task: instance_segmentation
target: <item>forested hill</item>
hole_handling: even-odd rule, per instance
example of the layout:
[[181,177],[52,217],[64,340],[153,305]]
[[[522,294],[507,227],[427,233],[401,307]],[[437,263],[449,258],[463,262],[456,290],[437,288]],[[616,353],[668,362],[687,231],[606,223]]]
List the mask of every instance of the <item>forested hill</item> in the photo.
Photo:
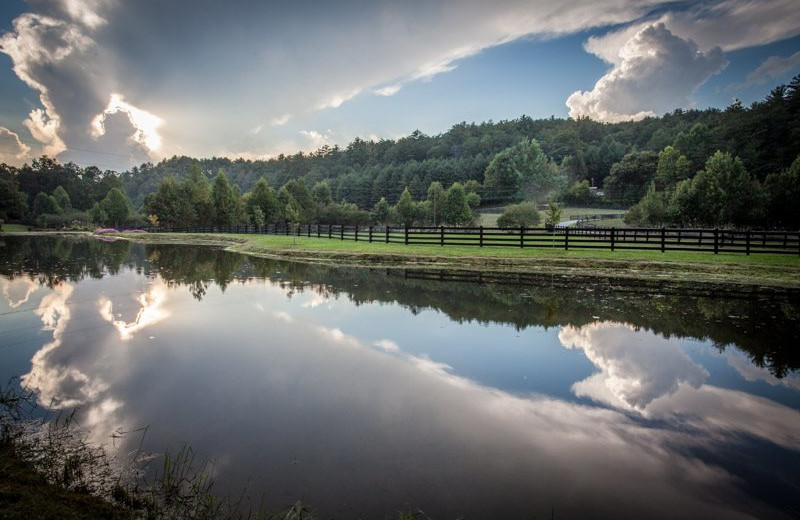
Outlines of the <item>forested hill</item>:
[[[401,139],[372,142],[356,139],[345,148],[324,147],[312,153],[283,156],[264,161],[220,158],[202,159],[175,157],[154,164],[145,164],[123,174],[124,187],[136,206],[140,208],[146,195],[155,191],[166,176],[183,179],[192,165],[197,164],[210,179],[221,168],[242,193],[249,191],[262,176],[276,189],[291,179],[304,177],[307,187],[326,179],[336,200],[352,201],[362,208],[371,208],[383,196],[393,204],[407,185],[414,199],[423,199],[430,182],[438,181],[445,186],[470,180],[483,183],[485,170],[495,154],[526,139],[535,139],[546,156],[553,160],[570,184],[584,179],[601,188],[612,167],[630,152],[660,151],[670,144],[689,160],[691,172],[702,169],[708,157],[718,150],[738,156],[751,174],[762,182],[768,174],[785,170],[800,153],[800,75],[788,84],[776,87],[764,100],[747,107],[735,101],[727,109],[681,110],[636,122],[605,124],[586,119],[533,119],[525,115],[515,120],[476,124],[460,123],[441,135],[429,136],[417,131]],[[483,186],[481,195],[484,204],[511,198],[515,195],[500,187]]]

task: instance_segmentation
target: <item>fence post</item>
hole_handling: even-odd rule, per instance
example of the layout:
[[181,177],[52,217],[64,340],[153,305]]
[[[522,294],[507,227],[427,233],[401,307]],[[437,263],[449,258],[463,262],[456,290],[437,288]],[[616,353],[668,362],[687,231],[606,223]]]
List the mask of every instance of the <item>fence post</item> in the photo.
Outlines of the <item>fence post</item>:
[[748,230],[747,228],[745,237],[746,239],[746,255],[750,256],[750,244],[751,232],[749,228]]
[[385,243],[389,244],[389,239],[390,227],[388,224],[385,227]]
[[307,229],[307,237],[311,238],[311,225],[309,222]]
[[444,240],[444,226],[440,226],[440,245],[443,246],[445,245]]
[[611,251],[613,252],[615,249],[615,227],[612,227],[611,230],[610,234],[611,242]]
[[525,226],[520,226],[520,244],[519,242],[520,248],[524,248],[524,236]]
[[664,253],[665,251],[665,237],[666,233],[665,231],[665,227],[662,226],[661,231],[661,252]]
[[483,247],[483,236],[484,230],[482,224],[479,228],[479,247]]
[[565,250],[569,250],[569,227],[566,227],[564,237],[565,237],[564,241],[565,245]]
[[344,225],[341,225],[340,228],[340,240],[344,241]]
[[355,227],[355,232],[354,236],[355,242],[358,242],[358,235],[359,227],[357,223]]
[[718,228],[714,228],[714,254],[718,254],[719,248],[718,232],[719,232]]
[[372,243],[373,237],[373,227],[371,224],[368,229],[368,242],[371,243]]
[[328,224],[328,238],[331,239],[332,237],[332,225],[330,224]]
[[409,239],[409,226],[406,224],[404,228],[404,241],[405,245],[408,245]]

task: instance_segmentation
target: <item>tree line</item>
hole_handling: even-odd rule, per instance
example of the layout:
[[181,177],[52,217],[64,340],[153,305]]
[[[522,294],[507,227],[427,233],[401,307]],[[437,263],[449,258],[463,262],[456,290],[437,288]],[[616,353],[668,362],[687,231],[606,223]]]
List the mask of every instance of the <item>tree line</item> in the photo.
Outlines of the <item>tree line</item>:
[[[50,224],[67,221],[79,212],[92,222],[110,224],[124,213],[119,194],[106,201],[113,188],[126,195],[127,220],[141,222],[150,215],[164,223],[332,222],[346,224],[372,222],[463,225],[473,221],[477,205],[538,204],[551,201],[588,206],[633,207],[628,221],[635,224],[748,226],[798,228],[800,223],[791,208],[798,196],[798,158],[800,145],[800,75],[786,85],[777,85],[766,98],[747,107],[735,100],[726,109],[676,110],[660,117],[610,124],[586,119],[534,119],[524,116],[515,120],[475,124],[459,123],[440,135],[430,136],[418,131],[397,140],[366,141],[357,138],[344,148],[325,146],[316,151],[254,161],[241,159],[172,157],[155,164],[147,163],[120,174],[61,164],[46,156],[20,168],[0,166],[0,218]],[[65,208],[64,192],[55,192],[60,185],[69,197],[69,208]],[[531,214],[529,206],[516,212]]]

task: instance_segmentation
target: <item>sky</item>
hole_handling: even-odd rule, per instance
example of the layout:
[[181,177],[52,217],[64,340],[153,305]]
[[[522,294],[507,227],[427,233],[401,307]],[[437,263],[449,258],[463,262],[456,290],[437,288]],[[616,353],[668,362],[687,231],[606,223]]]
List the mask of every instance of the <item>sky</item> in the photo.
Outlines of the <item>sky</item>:
[[749,105],[800,72],[800,3],[796,0],[712,0],[697,2],[646,0],[494,0],[340,0],[335,2],[252,0],[134,1],[108,0],[2,0],[0,10],[0,162],[18,165],[44,154],[80,164],[121,171],[142,163],[178,155],[256,159],[350,143],[356,136],[367,140],[396,139],[417,130],[434,136],[459,123],[534,117],[585,117],[610,123],[658,115],[680,108],[726,107],[735,98]]

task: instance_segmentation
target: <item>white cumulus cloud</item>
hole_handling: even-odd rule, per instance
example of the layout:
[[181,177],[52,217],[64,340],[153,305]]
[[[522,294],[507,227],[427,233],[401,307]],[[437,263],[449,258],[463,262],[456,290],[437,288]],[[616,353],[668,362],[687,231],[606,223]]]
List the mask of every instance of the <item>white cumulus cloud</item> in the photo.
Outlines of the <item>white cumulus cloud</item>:
[[597,121],[614,122],[626,120],[635,120],[669,111],[677,106],[690,106],[690,95],[711,76],[723,69],[727,63],[719,46],[702,53],[692,40],[686,40],[676,36],[660,22],[641,29],[626,42],[619,51],[614,67],[597,82],[592,90],[574,92],[566,101],[570,116],[575,118],[587,116]]
[[622,408],[644,410],[652,401],[675,393],[682,384],[698,389],[708,374],[705,369],[695,363],[679,349],[675,343],[652,334],[636,333],[631,326],[617,323],[596,323],[578,328],[570,326],[562,328],[558,338],[565,347],[582,349],[591,362],[599,368],[600,372],[574,385],[573,390],[580,396],[584,396]]
[[21,141],[18,134],[4,127],[0,126],[0,163],[4,163],[8,164],[17,165],[21,164],[27,156],[30,150],[29,146]]

